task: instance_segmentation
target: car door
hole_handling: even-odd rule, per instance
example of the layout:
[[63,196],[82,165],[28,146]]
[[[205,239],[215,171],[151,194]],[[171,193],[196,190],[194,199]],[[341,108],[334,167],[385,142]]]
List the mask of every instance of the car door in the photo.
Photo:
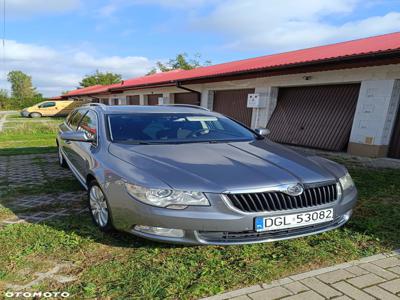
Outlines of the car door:
[[[76,168],[77,163],[76,150],[76,145],[74,145],[78,142],[70,141],[62,141],[62,148],[66,157],[72,165],[73,171],[77,170],[77,166]],[[67,130],[72,131],[76,131],[81,120],[86,113],[88,109],[79,109],[74,112],[67,120]]]
[[52,116],[56,114],[58,110],[58,108],[55,101],[48,101],[50,102],[45,102],[39,105],[39,109],[42,116]]
[[93,155],[97,149],[98,142],[98,138],[97,134],[98,130],[98,118],[96,112],[92,110],[88,110],[81,120],[78,126],[77,131],[84,131],[88,137],[94,138],[95,142],[91,143],[87,142],[74,142],[73,149],[76,161],[76,167],[81,176],[85,178],[88,172],[90,166],[93,161]]

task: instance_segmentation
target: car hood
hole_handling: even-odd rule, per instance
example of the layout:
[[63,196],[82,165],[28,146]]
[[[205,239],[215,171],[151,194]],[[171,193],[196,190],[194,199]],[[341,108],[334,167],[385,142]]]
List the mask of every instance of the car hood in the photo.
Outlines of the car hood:
[[164,145],[163,144],[147,145],[110,144],[109,152],[120,159],[160,179],[174,189],[221,193],[221,192],[257,189],[283,184],[302,183],[312,183],[325,181],[336,180],[335,175],[325,166],[318,162],[297,153],[287,148],[269,141],[259,141],[223,143],[200,143]]

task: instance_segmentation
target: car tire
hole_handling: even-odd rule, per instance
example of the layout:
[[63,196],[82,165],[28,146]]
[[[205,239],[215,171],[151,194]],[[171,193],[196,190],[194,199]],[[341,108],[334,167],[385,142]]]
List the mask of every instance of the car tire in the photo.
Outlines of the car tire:
[[58,144],[57,142],[58,157],[58,161],[60,166],[64,168],[68,168],[69,167],[65,159],[63,154],[62,153],[61,148]]
[[31,113],[30,112],[29,117],[34,118],[38,118],[42,117],[42,114],[41,114],[37,112],[32,112],[34,113]]
[[88,197],[87,195],[88,202],[88,206],[90,214],[94,223],[101,231],[106,232],[111,232],[115,231],[114,227],[113,227],[110,213],[108,201],[104,193],[99,185],[96,180],[92,180],[89,184],[88,189]]

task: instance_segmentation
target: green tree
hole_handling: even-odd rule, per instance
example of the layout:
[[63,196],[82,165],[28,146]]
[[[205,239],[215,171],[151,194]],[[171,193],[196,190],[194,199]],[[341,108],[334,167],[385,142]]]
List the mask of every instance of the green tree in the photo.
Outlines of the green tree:
[[18,100],[29,99],[34,97],[37,93],[36,94],[36,90],[32,85],[32,77],[18,70],[14,70],[9,72],[7,78],[8,80],[11,84],[12,97]]
[[195,54],[193,58],[189,58],[189,56],[185,53],[179,53],[181,54],[177,54],[175,58],[169,59],[168,62],[164,63],[159,61],[156,63],[156,67],[150,70],[150,72],[146,75],[150,75],[159,72],[165,72],[178,69],[187,70],[193,69],[202,66],[206,66],[211,64],[211,61],[207,60],[205,61],[201,61],[201,55],[199,54]]
[[90,75],[86,75],[79,84],[80,84],[80,87],[87,87],[100,84],[102,85],[106,85],[113,84],[121,82],[122,78],[123,77],[119,74],[108,72],[104,73],[97,70],[96,71],[95,73]]
[[9,98],[8,99],[8,94],[7,90],[3,89],[0,89],[0,109],[5,109],[6,106]]

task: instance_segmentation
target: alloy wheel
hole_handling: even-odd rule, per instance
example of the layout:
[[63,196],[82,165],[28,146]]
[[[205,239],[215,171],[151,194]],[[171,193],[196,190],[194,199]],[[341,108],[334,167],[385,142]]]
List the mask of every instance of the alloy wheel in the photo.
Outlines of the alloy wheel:
[[106,227],[108,222],[109,216],[108,208],[106,200],[104,195],[100,188],[96,185],[93,185],[90,190],[89,195],[90,209],[94,219],[97,225],[101,227]]

